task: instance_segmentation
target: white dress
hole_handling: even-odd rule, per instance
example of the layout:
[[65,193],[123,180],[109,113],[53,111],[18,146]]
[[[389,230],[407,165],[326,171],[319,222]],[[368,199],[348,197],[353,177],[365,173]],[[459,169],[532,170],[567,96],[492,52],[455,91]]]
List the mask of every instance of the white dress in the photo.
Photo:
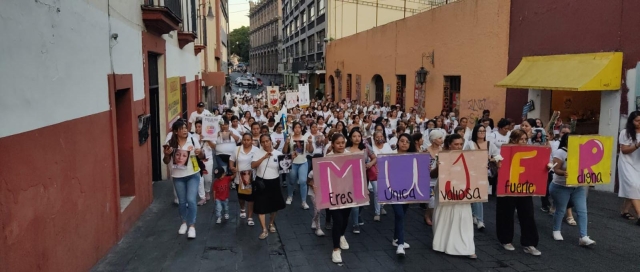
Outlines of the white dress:
[[436,206],[433,218],[433,250],[451,255],[468,256],[475,254],[474,233],[471,205],[467,203],[457,204],[439,204],[439,193],[436,191],[434,195]]
[[[636,150],[629,154],[624,154],[620,153],[618,162],[619,184],[619,197],[640,200],[640,150]],[[619,137],[619,143],[622,145],[629,145],[636,144],[640,139],[640,133],[636,134],[636,142],[633,142],[626,134],[626,130],[622,130]]]

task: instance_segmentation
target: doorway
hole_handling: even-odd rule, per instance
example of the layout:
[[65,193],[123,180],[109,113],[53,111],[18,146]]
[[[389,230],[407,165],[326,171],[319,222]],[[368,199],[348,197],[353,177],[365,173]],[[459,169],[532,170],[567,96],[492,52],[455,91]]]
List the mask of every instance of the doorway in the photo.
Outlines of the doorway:
[[116,146],[118,154],[117,159],[118,165],[119,189],[121,208],[122,212],[131,201],[135,195],[135,181],[133,147],[133,119],[133,99],[131,89],[128,88],[115,91],[115,119],[116,137],[117,141]]
[[[405,105],[406,105],[405,97],[406,81],[406,75],[396,75],[396,104]],[[385,98],[385,102],[387,102],[392,103],[386,99]]]
[[152,53],[148,53],[148,69],[149,91],[150,115],[150,125],[151,133],[150,137],[151,149],[152,177],[152,181],[157,181],[162,180],[161,146],[160,109],[159,75],[158,68],[158,59],[159,55]]
[[375,88],[375,101],[383,101],[384,99],[384,83],[382,78],[379,74],[374,75],[374,76],[372,80],[374,84]]

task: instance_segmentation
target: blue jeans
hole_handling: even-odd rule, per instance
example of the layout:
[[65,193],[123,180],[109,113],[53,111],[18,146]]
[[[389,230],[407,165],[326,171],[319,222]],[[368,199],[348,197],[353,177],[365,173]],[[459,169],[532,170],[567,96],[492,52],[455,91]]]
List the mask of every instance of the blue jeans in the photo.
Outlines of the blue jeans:
[[552,182],[549,187],[549,193],[553,199],[556,210],[553,218],[554,222],[553,231],[560,231],[561,229],[563,219],[566,212],[567,206],[570,200],[574,204],[573,208],[581,237],[587,236],[587,224],[588,224],[586,200],[588,187],[567,187],[556,184]]
[[359,220],[361,219],[360,214],[360,212],[363,208],[363,206],[357,206],[359,207],[355,207],[351,208],[351,212],[350,216],[353,223],[353,226],[359,225],[360,222],[364,222],[363,220]]
[[370,182],[372,189],[370,192],[371,197],[370,198],[373,203],[375,216],[376,215],[380,215],[380,205],[378,201],[377,200],[377,181],[370,181]]
[[179,202],[179,213],[181,218],[183,222],[186,222],[190,226],[195,224],[197,211],[197,202],[198,190],[200,179],[200,174],[198,173],[192,174],[194,175],[178,178],[173,178],[174,186]]
[[394,240],[397,239],[397,245],[404,244],[404,233],[405,217],[407,210],[409,206],[408,204],[391,204],[392,208],[394,212],[394,219],[395,223],[394,234]]
[[229,200],[220,200],[216,199],[215,201],[216,209],[216,217],[221,217],[222,212],[223,208],[226,216],[227,215],[229,214],[229,205],[228,207]]
[[472,213],[473,216],[476,217],[478,223],[484,222],[483,219],[483,203],[481,202],[477,202],[475,203],[471,203]]
[[308,163],[307,162],[300,164],[292,164],[291,169],[288,175],[287,179],[290,186],[287,186],[288,197],[292,197],[294,189],[293,185],[297,182],[299,185],[301,200],[303,203],[306,202],[306,198],[308,193],[307,191]]
[[220,157],[216,155],[217,156],[214,156],[216,161],[215,161],[217,166],[216,167],[218,166],[223,167],[226,172],[228,172],[228,164],[223,161]]

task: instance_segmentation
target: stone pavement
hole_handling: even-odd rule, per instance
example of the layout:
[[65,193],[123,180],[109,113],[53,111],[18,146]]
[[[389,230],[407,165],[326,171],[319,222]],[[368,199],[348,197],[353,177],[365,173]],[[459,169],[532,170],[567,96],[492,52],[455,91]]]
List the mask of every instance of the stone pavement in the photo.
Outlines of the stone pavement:
[[[278,233],[269,235],[265,242],[257,239],[261,228],[257,225],[252,227],[246,226],[246,220],[238,218],[235,193],[230,201],[231,219],[226,223],[216,225],[211,202],[198,209],[198,238],[190,241],[176,233],[179,226],[176,206],[171,204],[172,199],[171,184],[165,181],[154,184],[155,200],[129,234],[117,245],[94,267],[93,271],[311,271],[607,271],[640,271],[640,248],[640,227],[618,217],[620,201],[615,194],[590,191],[589,200],[589,236],[598,243],[594,248],[583,248],[578,246],[578,226],[563,225],[564,242],[552,240],[552,217],[537,210],[536,219],[540,237],[539,249],[543,256],[536,257],[524,253],[519,243],[519,227],[516,222],[514,244],[516,251],[507,252],[499,245],[495,233],[495,200],[485,203],[485,216],[486,230],[475,234],[477,260],[451,256],[431,250],[432,230],[422,220],[422,211],[416,204],[410,207],[405,228],[405,239],[411,246],[405,258],[398,258],[391,244],[393,232],[393,213],[390,207],[386,208],[388,215],[382,217],[382,222],[373,222],[373,207],[366,207],[363,213],[365,225],[361,227],[361,234],[353,234],[349,226],[346,236],[351,248],[342,252],[344,266],[338,266],[332,263],[330,257],[332,246],[329,230],[325,230],[326,237],[316,237],[310,229],[312,210],[301,210],[299,195],[294,196],[294,203],[279,213],[276,222]],[[539,209],[539,200],[535,199],[535,204]],[[321,220],[324,228],[324,216]]]

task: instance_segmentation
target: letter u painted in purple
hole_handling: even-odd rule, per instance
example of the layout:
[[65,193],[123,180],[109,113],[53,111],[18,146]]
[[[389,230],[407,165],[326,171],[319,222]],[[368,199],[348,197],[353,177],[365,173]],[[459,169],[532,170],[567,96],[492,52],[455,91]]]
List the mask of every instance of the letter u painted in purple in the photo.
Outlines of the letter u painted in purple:
[[366,199],[365,192],[365,188],[363,182],[364,173],[363,172],[363,164],[362,159],[358,158],[359,159],[349,159],[343,162],[341,166],[339,166],[333,161],[324,161],[318,163],[318,171],[321,182],[321,190],[322,194],[321,199],[321,203],[329,203],[329,192],[340,193],[348,193],[340,191],[336,192],[334,187],[340,187],[341,184],[338,184],[334,181],[329,180],[332,172],[336,177],[343,178],[347,178],[347,174],[351,172],[351,179],[346,181],[353,183],[353,196],[356,201]]

